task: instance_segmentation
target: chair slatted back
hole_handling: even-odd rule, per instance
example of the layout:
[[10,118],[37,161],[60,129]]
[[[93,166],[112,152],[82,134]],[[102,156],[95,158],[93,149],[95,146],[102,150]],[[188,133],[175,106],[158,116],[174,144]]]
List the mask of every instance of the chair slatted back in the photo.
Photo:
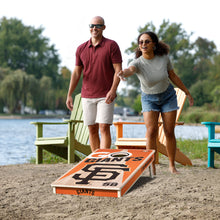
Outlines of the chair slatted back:
[[[89,135],[88,127],[83,125],[85,124],[83,123],[77,123],[75,127],[75,136],[76,140],[83,144],[87,144],[88,143]],[[77,94],[75,97],[73,106],[73,110],[72,110],[70,119],[73,120],[83,120],[83,112],[81,100],[81,94]]]
[[[176,120],[177,123],[179,119],[181,113],[186,99],[186,95],[181,89],[177,88],[175,88],[177,97],[177,101],[179,108],[177,111]],[[159,128],[158,133],[159,141],[163,144],[165,145],[166,144],[166,140],[165,135],[163,130],[163,126],[162,124]],[[161,114],[159,120],[163,121],[162,120],[162,119]]]

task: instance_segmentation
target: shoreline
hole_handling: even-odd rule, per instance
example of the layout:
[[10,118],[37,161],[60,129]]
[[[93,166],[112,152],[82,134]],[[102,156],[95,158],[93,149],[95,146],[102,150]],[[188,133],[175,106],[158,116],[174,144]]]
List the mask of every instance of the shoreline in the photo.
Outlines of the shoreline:
[[[42,119],[47,118],[56,119],[56,118],[60,119],[64,118],[68,118],[71,116],[69,115],[4,115],[0,115],[0,119]],[[143,122],[143,116],[128,116],[124,117],[122,116],[119,118],[117,118],[113,121],[121,121],[119,120],[125,121],[127,120],[132,121]],[[192,125],[197,126],[202,124],[199,123],[184,123],[184,125]]]
[[0,115],[0,119],[39,119],[43,118],[41,119],[46,118],[60,118],[63,119],[61,118],[71,117],[68,115],[7,115],[3,116],[5,115]]

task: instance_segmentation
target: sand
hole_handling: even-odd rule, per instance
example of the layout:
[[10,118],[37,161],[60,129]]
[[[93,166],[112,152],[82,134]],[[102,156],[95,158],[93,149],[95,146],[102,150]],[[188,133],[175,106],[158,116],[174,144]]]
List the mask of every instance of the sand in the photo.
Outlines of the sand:
[[162,220],[177,219],[196,219],[203,220],[220,219],[220,169],[206,168],[206,162],[198,160],[193,161],[193,167],[176,166],[181,173],[180,175],[174,175],[169,173],[166,159],[162,159],[157,167],[157,174],[155,178],[151,179],[147,169],[143,174],[128,192],[122,198],[99,197],[64,195],[53,194],[50,184],[53,182],[67,171],[73,167],[73,164],[43,164],[39,165],[29,164],[0,166],[0,219],[23,219],[40,219],[53,220],[60,219],[83,220],[99,220],[110,219],[137,220],[158,219]]

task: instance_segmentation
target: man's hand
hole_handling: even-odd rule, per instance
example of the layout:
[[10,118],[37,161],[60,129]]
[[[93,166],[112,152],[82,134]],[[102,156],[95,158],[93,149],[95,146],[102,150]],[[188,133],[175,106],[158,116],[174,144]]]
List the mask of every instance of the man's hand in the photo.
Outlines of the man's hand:
[[124,74],[125,73],[121,70],[117,75],[120,79],[120,80],[125,81],[126,81]]
[[117,96],[115,92],[113,92],[109,91],[106,96],[105,102],[108,104],[112,103]]
[[71,96],[67,96],[66,104],[67,108],[71,111],[73,110],[73,100]]

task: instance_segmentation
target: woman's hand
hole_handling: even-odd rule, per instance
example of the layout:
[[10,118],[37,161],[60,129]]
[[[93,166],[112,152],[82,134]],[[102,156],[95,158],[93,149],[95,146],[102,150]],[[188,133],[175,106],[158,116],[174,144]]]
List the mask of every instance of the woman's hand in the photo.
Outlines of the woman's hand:
[[116,75],[121,79],[119,80],[126,81],[123,70],[122,70]]

